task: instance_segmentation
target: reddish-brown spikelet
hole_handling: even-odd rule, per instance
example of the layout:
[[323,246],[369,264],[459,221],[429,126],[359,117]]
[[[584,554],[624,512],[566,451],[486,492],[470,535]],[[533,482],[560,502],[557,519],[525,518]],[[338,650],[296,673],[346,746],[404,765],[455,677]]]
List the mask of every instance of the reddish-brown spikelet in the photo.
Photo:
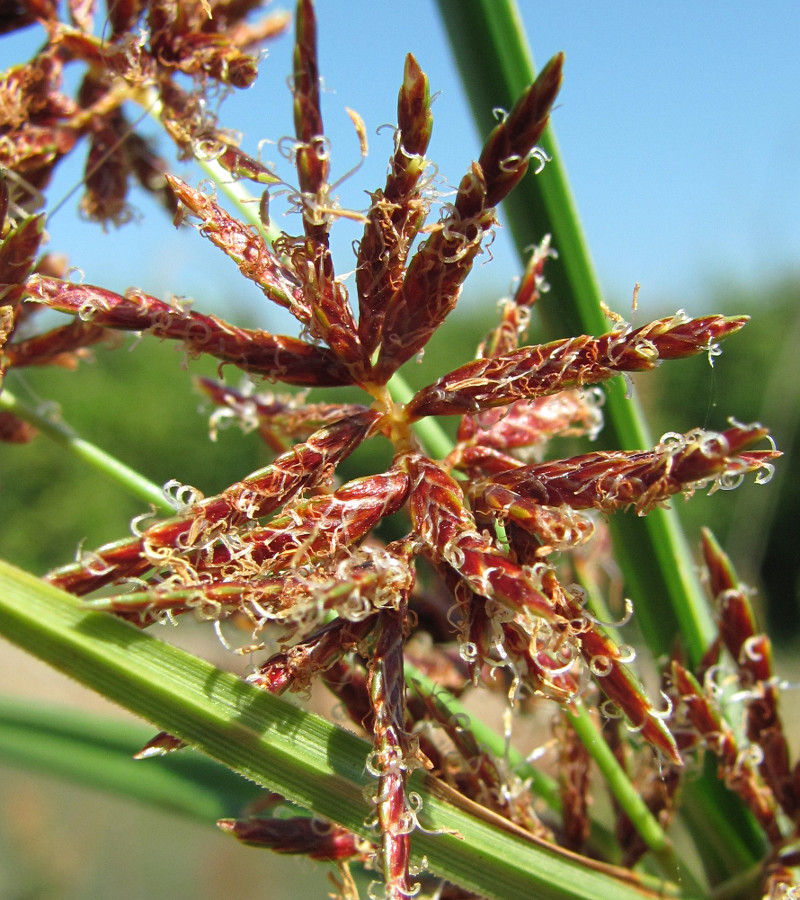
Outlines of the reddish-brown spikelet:
[[[561,703],[570,703],[580,692],[579,674],[574,666],[575,652],[567,641],[556,639],[546,633],[533,635],[518,623],[503,623],[502,630],[505,651],[518,663],[527,676],[526,684],[538,694]],[[488,642],[488,632],[492,624],[485,611],[485,604],[478,609],[477,604],[473,604],[472,612],[473,620],[471,635],[477,638],[475,625],[485,619],[484,630],[485,634],[484,645]],[[483,650],[480,658],[488,658],[488,654]]]
[[76,320],[69,324],[30,338],[13,343],[6,348],[6,354],[8,365],[16,368],[28,366],[57,365],[72,369],[76,368],[81,355],[80,351],[101,341],[109,336],[109,331],[99,326]]
[[718,605],[717,612],[721,638],[739,667],[749,674],[751,681],[764,682],[772,678],[771,650],[765,654],[754,652],[748,644],[758,635],[753,609],[740,584],[730,561],[708,529],[702,529],[703,558],[708,576],[710,593]]
[[478,481],[486,477],[522,467],[524,464],[519,458],[492,448],[480,445],[474,446],[459,444],[450,455],[447,460],[448,466],[461,472],[469,479],[470,483]]
[[632,726],[653,746],[659,749],[671,763],[681,765],[682,761],[673,736],[666,722],[667,715],[656,711],[640,684],[624,661],[621,648],[593,622],[585,617],[579,604],[570,593],[561,586],[552,570],[548,570],[543,577],[543,590],[551,600],[554,607],[567,623],[579,648],[581,655],[601,690],[624,714]]
[[768,432],[760,426],[741,427],[735,426],[722,433],[694,432],[665,441],[650,452],[602,451],[567,459],[520,467],[493,476],[475,489],[475,509],[489,514],[499,511],[520,519],[527,511],[523,501],[548,507],[566,506],[574,510],[594,508],[607,513],[632,507],[641,515],[681,491],[691,491],[722,476],[730,477],[767,467],[779,454],[772,450],[742,452],[744,448],[763,439]]
[[359,384],[362,379],[362,353],[352,312],[349,305],[347,289],[341,281],[335,278],[332,266],[330,251],[312,237],[294,240],[281,238],[276,243],[276,248],[290,256],[292,267],[302,282],[305,302],[310,311],[308,330],[314,338],[325,342],[338,357],[351,368],[350,382]]
[[746,699],[746,731],[748,740],[760,746],[763,755],[758,769],[787,815],[795,817],[800,806],[797,789],[792,776],[788,741],[778,709],[779,691],[772,667],[772,645],[768,636],[758,631],[752,606],[746,592],[740,585],[732,564],[708,529],[702,529],[703,556],[709,578],[709,589],[714,599],[721,638],[737,665]]
[[[17,203],[23,208],[36,198],[36,191],[45,188],[55,167],[83,135],[89,135],[91,145],[86,173],[87,191],[81,206],[89,216],[119,224],[129,216],[125,203],[128,175],[133,173],[146,189],[157,192],[168,205],[172,203],[163,192],[163,165],[121,111],[122,105],[144,87],[155,89],[162,104],[162,122],[183,152],[190,156],[196,148],[230,144],[230,140],[208,114],[204,93],[211,79],[238,88],[250,86],[256,75],[256,57],[247,52],[253,44],[278,34],[288,24],[285,14],[268,17],[254,26],[240,21],[252,10],[252,3],[148,2],[125,0],[109,4],[110,31],[99,37],[90,33],[92,5],[88,0],[73,0],[69,5],[72,24],[58,21],[56,6],[40,0],[27,11],[47,29],[50,44],[27,65],[14,67],[0,77],[0,130],[3,134],[0,163],[24,179],[17,182]],[[264,167],[231,146],[219,159],[234,175],[263,179]],[[82,61],[91,68],[83,80],[76,101],[62,91],[62,74],[65,66]],[[174,76],[181,73],[197,78],[197,90],[192,96],[175,83]],[[147,30],[136,28],[142,12],[146,12]],[[26,16],[8,23],[9,28],[20,27]]]
[[345,550],[360,540],[385,517],[394,513],[404,504],[408,491],[408,476],[399,470],[354,480],[333,493],[288,505],[281,515],[275,517],[268,527],[248,531],[216,544],[210,550],[193,553],[189,563],[199,571],[225,578],[277,573]]
[[371,856],[373,851],[369,844],[342,827],[313,818],[269,819],[256,817],[247,819],[221,819],[217,823],[221,830],[252,846],[265,847],[282,854],[302,854],[317,860],[335,861],[359,859],[364,862]]
[[145,744],[139,752],[135,753],[133,759],[146,759],[154,757],[164,756],[182,749],[187,746],[186,742],[166,732],[160,732]]
[[591,823],[588,814],[588,796],[591,759],[587,750],[572,727],[566,719],[558,723],[556,734],[558,740],[559,756],[558,775],[564,822],[564,844],[571,849],[579,852],[588,837]]
[[485,232],[495,223],[494,209],[486,205],[486,186],[483,174],[475,162],[472,169],[460,182],[454,212],[419,248],[409,264],[402,287],[396,291],[387,307],[384,322],[384,334],[374,377],[379,383],[387,381],[400,365],[422,349],[456,303],[462,286],[480,249]]
[[0,244],[0,310],[4,307],[16,308],[26,293],[26,280],[34,267],[35,260],[43,237],[44,227],[44,216],[34,216],[26,219],[17,226],[10,229]]
[[245,432],[257,429],[263,440],[275,453],[282,453],[292,446],[293,441],[306,440],[315,430],[343,419],[365,413],[367,408],[359,404],[313,403],[304,402],[304,397],[288,394],[280,396],[239,391],[221,382],[201,376],[196,383],[222,409],[211,415],[211,437],[215,440],[217,431],[225,424],[237,423]]
[[552,59],[517,104],[509,117],[495,129],[481,156],[461,181],[452,212],[423,244],[411,260],[402,286],[394,295],[387,308],[384,323],[385,334],[376,368],[378,379],[385,382],[399,366],[420,350],[454,307],[464,281],[480,248],[484,235],[495,222],[494,206],[502,200],[528,169],[528,156],[546,125],[550,109],[560,85],[563,54]]
[[428,210],[428,205],[420,190],[427,163],[425,156],[432,131],[432,120],[428,80],[411,54],[406,57],[403,83],[398,98],[398,127],[396,135],[396,150],[392,158],[385,188],[373,194],[367,222],[359,248],[356,275],[359,297],[359,334],[366,359],[370,359],[382,340],[382,327],[386,309],[394,294],[402,286],[409,246],[423,224]]
[[473,517],[466,506],[462,491],[456,482],[434,463],[424,457],[412,456],[404,461],[412,482],[409,507],[415,532],[433,560],[451,567],[477,594],[495,599],[515,612],[523,612],[553,623],[557,617],[551,604],[542,592],[535,587],[530,576],[520,567],[510,561],[478,531]]
[[594,524],[591,518],[579,514],[566,505],[559,507],[542,505],[500,485],[489,483],[484,490],[477,486],[472,506],[475,513],[490,520],[494,517],[524,529],[537,537],[542,546],[535,552],[537,556],[549,555],[553,549],[561,549],[578,546],[590,538],[594,532]]
[[4,443],[21,444],[30,443],[38,434],[38,430],[11,413],[4,411],[0,413],[0,440]]
[[718,757],[720,774],[729,788],[737,793],[751,810],[772,843],[776,844],[781,841],[781,831],[776,818],[777,806],[773,793],[760,777],[751,759],[739,746],[733,732],[720,713],[704,694],[694,676],[678,662],[672,662],[672,684],[677,696],[685,711],[686,718],[708,747]]
[[479,164],[485,175],[487,183],[487,205],[495,206],[506,197],[526,173],[529,163],[529,155],[547,126],[552,106],[560,89],[563,73],[564,53],[558,53],[541,70],[533,84],[525,91],[504,120],[496,126],[487,139],[479,159]]
[[[85,192],[81,202],[81,210],[88,218],[106,224],[110,223],[116,226],[123,224],[131,216],[126,204],[129,168],[125,144],[129,126],[120,109],[116,109],[101,117],[92,117],[89,122],[90,140],[84,175]],[[98,103],[111,89],[111,79],[89,73],[84,79],[79,94],[80,107],[86,108]]]
[[[351,567],[344,560],[327,564],[319,563],[311,575],[290,571],[277,576],[241,578],[228,577],[222,582],[200,582],[177,588],[169,580],[143,591],[134,591],[92,599],[88,604],[92,609],[116,612],[131,619],[138,611],[140,624],[150,624],[167,610],[172,616],[192,610],[204,619],[218,619],[234,614],[241,624],[243,619],[250,619],[258,632],[271,623],[289,626],[299,635],[308,622],[312,624],[330,611],[337,611],[349,620],[358,620],[370,611],[364,609],[366,601],[358,603],[357,598],[403,586],[403,578],[381,578],[380,571],[369,571],[367,560],[361,560],[361,571],[354,570],[358,563]],[[190,576],[188,568],[184,575]]]
[[74,593],[86,593],[113,581],[139,574],[154,565],[165,564],[171,555],[167,551],[185,552],[213,541],[242,523],[269,515],[304,488],[315,487],[331,477],[334,467],[358,445],[376,419],[375,413],[366,410],[361,415],[346,419],[314,434],[305,443],[296,445],[268,466],[229,488],[220,495],[192,503],[181,515],[149,527],[140,537],[102,547],[93,553],[88,563],[70,566],[52,573],[49,577],[52,582]]
[[226,145],[216,160],[222,167],[233,175],[235,179],[247,179],[262,185],[276,184],[279,180],[273,171],[259,161],[235,146]]
[[342,657],[324,671],[322,677],[327,688],[332,692],[352,723],[371,734],[373,729],[373,714],[367,682],[367,674],[365,669],[352,660]]
[[329,217],[327,189],[330,166],[329,148],[324,135],[320,103],[319,71],[317,59],[317,39],[316,18],[311,0],[300,0],[297,11],[293,93],[295,130],[298,143],[294,150],[298,177],[305,238],[285,243],[290,252],[293,266],[300,276],[311,312],[309,327],[312,334],[325,341],[342,360],[359,368],[362,358],[357,328],[344,285],[336,279],[328,241]]
[[597,384],[623,372],[652,370],[660,360],[681,358],[709,351],[717,341],[741,329],[748,318],[715,316],[693,319],[676,316],[656,321],[633,331],[614,331],[597,338],[586,336],[563,339],[548,344],[522,348],[509,354],[468,363],[419,391],[408,405],[408,413],[414,417],[463,414],[506,404],[521,399],[532,399],[586,384]]
[[373,714],[374,744],[368,767],[379,776],[375,801],[378,828],[380,832],[380,854],[387,900],[406,900],[410,892],[409,876],[410,834],[413,827],[405,786],[412,751],[405,730],[405,690],[403,649],[407,615],[406,601],[402,599],[397,610],[385,609],[380,612],[375,628],[373,656],[369,664],[367,682]]
[[[313,4],[310,0],[301,0],[297,7],[293,81],[294,119],[296,136],[299,143],[295,151],[299,185],[302,192],[316,196],[327,180],[330,165],[327,153],[321,151],[324,132],[320,104],[320,76],[317,59],[317,34],[316,19]],[[303,216],[307,234],[311,233],[318,237],[309,218]]]
[[325,671],[338,662],[342,655],[353,650],[373,628],[375,623],[374,617],[369,617],[357,622],[339,619],[332,621],[304,640],[274,655],[246,679],[251,683],[263,688],[274,694],[280,694],[287,689],[302,691],[308,688],[314,675]]
[[167,181],[176,198],[194,215],[201,219],[200,233],[225,252],[237,265],[244,276],[258,285],[269,299],[288,310],[303,324],[308,324],[311,313],[304,297],[302,288],[295,274],[284,266],[269,249],[264,239],[253,226],[246,226],[223,209],[212,197],[192,188],[176,176],[166,175]]
[[477,357],[493,357],[512,352],[518,348],[521,336],[525,332],[529,318],[529,309],[549,287],[544,279],[544,267],[548,258],[557,254],[550,247],[550,235],[546,235],[542,242],[531,255],[512,299],[502,301],[500,323],[490,332],[478,348]]
[[[232,27],[226,31],[238,46],[249,52],[260,49],[265,42],[281,35],[291,26],[292,16],[290,12],[285,10],[278,10],[256,22],[248,22],[240,20]],[[251,0],[253,2],[217,4],[215,11],[225,7],[232,13],[232,18],[239,19],[242,13],[247,14],[261,5],[261,0]]]
[[31,298],[61,311],[76,313],[85,321],[109,328],[133,331],[146,331],[157,337],[181,340],[191,353],[207,353],[223,361],[232,363],[245,371],[297,385],[333,386],[350,383],[351,376],[329,349],[312,345],[296,338],[232,326],[218,318],[173,306],[136,290],[124,297],[98,287],[74,284],[40,276],[34,276],[28,280],[27,288]]
[[461,420],[458,432],[459,441],[506,452],[520,448],[542,445],[553,437],[575,436],[593,432],[601,424],[599,411],[582,391],[566,390],[553,395],[532,400],[519,400],[500,408],[493,408],[474,415],[465,415]]
[[61,51],[51,46],[35,56],[27,65],[12,67],[0,75],[0,131],[4,139],[0,142],[0,163],[6,171],[14,174],[13,194],[15,202],[20,208],[27,209],[39,199],[38,192],[48,184],[54,168],[61,158],[74,148],[78,136],[74,131],[60,124],[58,120],[73,115],[76,111],[75,101],[61,93],[63,62]]
[[174,69],[188,75],[205,75],[236,88],[244,88],[250,86],[256,78],[257,70],[255,58],[239,50],[223,35],[215,32],[216,23],[202,2],[185,2],[177,5],[167,0],[151,0],[147,5],[147,19],[153,56],[168,70]]
[[[3,214],[0,218],[0,234],[3,238],[0,244],[0,391],[6,374],[9,369],[24,363],[25,359],[36,362],[41,361],[46,352],[41,345],[26,354],[23,348],[22,363],[18,354],[20,343],[13,340],[16,330],[28,316],[28,308],[21,302],[26,290],[24,282],[35,266],[35,258],[44,234],[44,217],[33,215],[14,227],[7,220],[10,197],[6,180],[0,174],[0,206]],[[37,430],[10,412],[3,412],[0,424],[0,441],[7,443],[28,443],[37,435]],[[46,338],[43,346],[50,346]]]
[[126,32],[133,26],[139,15],[144,4],[144,0],[106,0],[107,14],[111,27],[111,36],[115,38]]
[[167,161],[156,152],[151,142],[134,132],[128,126],[125,139],[125,157],[131,174],[145,190],[153,195],[172,217],[177,213],[178,205],[172,192],[167,185]]
[[46,186],[57,163],[73,149],[77,141],[77,134],[61,126],[32,124],[26,123],[5,146],[0,154],[0,164],[24,176],[26,185],[18,194],[18,201],[22,207],[36,201],[37,196],[36,192]]
[[0,34],[6,34],[26,27],[36,22],[37,18],[52,18],[55,14],[57,5],[56,0],[30,0],[26,3],[9,3],[0,8]]

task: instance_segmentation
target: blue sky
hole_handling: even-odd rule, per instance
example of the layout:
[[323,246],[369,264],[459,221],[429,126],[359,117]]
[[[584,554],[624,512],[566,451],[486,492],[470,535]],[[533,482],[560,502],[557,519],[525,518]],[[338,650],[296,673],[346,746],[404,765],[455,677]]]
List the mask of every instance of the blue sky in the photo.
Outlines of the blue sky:
[[[627,313],[634,282],[641,282],[640,316],[682,306],[695,313],[710,310],[710,294],[723,285],[744,285],[753,295],[786,272],[800,273],[800,7],[791,1],[759,5],[741,2],[551,2],[519,1],[534,55],[540,65],[558,49],[566,52],[565,83],[553,122],[601,283],[611,306]],[[361,113],[370,134],[370,155],[365,165],[338,190],[344,204],[363,209],[366,191],[382,185],[392,140],[388,128],[376,134],[379,125],[393,122],[405,52],[413,51],[439,95],[434,105],[435,126],[430,155],[447,181],[455,185],[480,147],[433,0],[406,0],[402,5],[386,0],[318,0],[326,130],[332,141],[334,178],[345,173],[358,159],[358,143],[344,109],[348,105]],[[158,295],[196,295],[199,309],[230,303],[253,313],[265,303],[257,291],[244,284],[232,264],[190,232],[179,234],[137,193],[131,198],[144,215],[140,223],[103,237],[97,227],[77,221],[77,195],[49,223],[53,250],[66,250],[88,280],[121,289],[133,284]],[[285,38],[272,46],[257,87],[224,101],[220,122],[245,133],[245,148],[291,133],[291,103],[286,81],[290,66],[291,42]],[[477,266],[466,299],[504,294],[519,267],[508,237],[501,230],[493,247],[494,262]],[[60,174],[51,197],[67,191],[80,174],[74,166]],[[12,39],[0,39],[0,66],[21,58]],[[353,268],[348,244],[358,233],[353,229],[340,244],[339,272]],[[266,159],[277,157],[275,146],[265,146]],[[286,230],[297,229],[297,219],[289,219]],[[189,170],[186,174],[195,183],[202,176]],[[269,328],[279,323],[259,315]]]

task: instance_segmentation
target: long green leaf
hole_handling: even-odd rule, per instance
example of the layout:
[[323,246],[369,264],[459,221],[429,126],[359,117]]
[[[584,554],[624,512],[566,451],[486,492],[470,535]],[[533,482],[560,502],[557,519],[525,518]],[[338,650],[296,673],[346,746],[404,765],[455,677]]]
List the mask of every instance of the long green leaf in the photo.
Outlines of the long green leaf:
[[[692,557],[674,511],[658,509],[641,519],[629,514],[613,516],[610,521],[617,559],[624,573],[627,591],[635,599],[636,619],[654,656],[669,654],[678,634],[692,664],[698,664],[716,631],[708,605],[697,578]],[[547,265],[547,278],[553,290],[538,307],[551,338],[568,334],[599,334],[609,329],[602,310],[601,293],[551,123],[539,144],[552,159],[538,177],[530,172],[504,202],[504,214],[520,253],[550,232],[560,257]],[[436,0],[480,131],[485,134],[496,124],[493,109],[509,109],[535,76],[533,60],[515,0]],[[755,862],[764,853],[763,837],[739,801],[718,782],[706,780],[702,793],[715,798],[717,822],[726,833],[721,842],[730,847],[727,872],[729,876]],[[653,444],[636,398],[628,398],[622,378],[606,384],[605,427],[599,439],[603,446],[626,449],[640,449]],[[704,822],[704,815],[691,793],[687,798],[695,824]],[[698,824],[696,833],[700,839],[706,829]]]
[[[610,329],[602,309],[602,297],[551,123],[539,143],[551,158],[541,175],[528,174],[503,203],[504,219],[509,225],[520,255],[550,232],[559,257],[548,262],[547,279],[553,290],[537,307],[550,337],[578,334],[602,334]],[[674,514],[658,509],[642,520],[630,515],[614,517],[615,546],[623,564],[628,590],[642,601],[636,604],[637,618],[651,646],[658,655],[669,652],[678,631],[693,662],[699,661],[715,633],[706,601],[695,576],[693,560]],[[486,135],[496,124],[493,109],[509,109],[535,76],[534,64],[514,0],[478,0],[465,4],[452,0],[437,0],[480,132]],[[636,398],[627,398],[624,380],[618,378],[606,384],[606,425],[598,440],[605,446],[620,449],[642,449],[653,445]]]
[[[75,598],[6,563],[0,561],[0,633],[61,670],[165,730],[172,732],[243,776],[365,836],[370,836],[364,823],[371,811],[364,792],[375,785],[364,769],[369,745],[357,736],[242,681],[111,616],[86,611]],[[431,871],[485,896],[505,900],[529,897],[591,899],[603,896],[634,900],[653,895],[630,876],[624,881],[609,870],[534,840],[419,771],[412,778],[412,787],[423,800],[421,820],[426,829],[443,833],[414,832],[411,852],[418,863],[425,855]]]

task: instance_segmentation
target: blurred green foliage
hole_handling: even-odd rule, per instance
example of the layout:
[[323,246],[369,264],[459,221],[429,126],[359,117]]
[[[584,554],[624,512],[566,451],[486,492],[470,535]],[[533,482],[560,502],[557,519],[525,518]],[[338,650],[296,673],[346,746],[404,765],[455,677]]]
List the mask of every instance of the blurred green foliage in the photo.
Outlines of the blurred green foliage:
[[0,896],[5,900],[141,900],[152,897],[179,900],[217,900],[221,897],[234,897],[238,900],[292,900],[299,897],[326,897],[333,886],[327,877],[333,869],[302,858],[245,850],[238,842],[203,823],[106,793],[97,792],[39,773],[22,772],[16,767],[0,765],[0,808],[6,813],[0,820]]

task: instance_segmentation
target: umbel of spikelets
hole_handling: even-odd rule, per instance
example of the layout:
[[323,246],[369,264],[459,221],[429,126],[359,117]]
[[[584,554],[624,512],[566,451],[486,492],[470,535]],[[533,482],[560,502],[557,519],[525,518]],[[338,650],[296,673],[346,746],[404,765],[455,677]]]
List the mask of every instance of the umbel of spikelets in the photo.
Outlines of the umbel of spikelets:
[[[398,100],[398,123],[385,186],[373,193],[356,253],[355,303],[335,271],[328,237],[338,215],[329,183],[330,158],[322,124],[313,5],[298,3],[293,85],[297,187],[291,199],[301,215],[303,232],[268,244],[259,229],[237,220],[210,195],[165,174],[170,203],[272,300],[300,323],[297,338],[243,327],[133,289],[123,294],[69,280],[37,257],[42,221],[33,216],[7,229],[0,253],[2,369],[70,361],[113,329],[181,342],[190,355],[206,354],[251,374],[301,387],[363,389],[363,404],[250,395],[206,379],[201,386],[226,416],[252,424],[276,454],[272,462],[213,497],[182,493],[174,517],[136,526],[134,536],[81,553],[77,562],[48,574],[48,581],[82,597],[104,588],[104,597],[86,602],[144,626],[189,612],[215,622],[230,618],[251,631],[248,654],[278,643],[278,650],[256,663],[248,681],[270,692],[305,691],[318,678],[334,692],[353,721],[374,737],[367,768],[375,775],[373,841],[365,843],[339,828],[303,820],[279,823],[225,821],[222,827],[246,841],[327,859],[372,859],[381,871],[388,897],[412,894],[408,837],[416,826],[415,807],[405,788],[409,771],[423,765],[517,824],[579,849],[587,834],[585,760],[572,731],[565,732],[563,759],[568,770],[563,828],[542,825],[529,792],[509,793],[502,769],[431,695],[408,695],[405,666],[412,662],[458,693],[481,682],[512,697],[546,697],[567,708],[577,697],[623,719],[666,762],[678,768],[682,760],[669,720],[652,703],[630,665],[630,654],[586,611],[582,594],[556,569],[554,556],[587,547],[607,515],[631,511],[643,515],[676,496],[769,469],[774,450],[752,449],[767,436],[764,428],[734,424],[722,433],[694,430],[638,451],[601,451],[554,459],[549,445],[562,435],[596,435],[601,423],[595,386],[622,373],[649,371],[664,361],[715,351],[718,342],[744,327],[745,317],[674,315],[635,329],[619,323],[601,336],[582,335],[531,347],[523,342],[529,311],[541,292],[549,245],[544,241],[475,358],[416,392],[405,404],[394,400],[388,383],[401,365],[421,351],[455,306],[466,277],[496,221],[496,206],[526,173],[559,89],[563,58],[552,59],[487,141],[437,222],[426,225],[432,202],[426,153],[432,125],[427,77],[409,55]],[[169,65],[188,71],[187,33],[162,46],[151,75],[142,58],[121,77],[157,81],[169,104],[163,114],[180,148],[192,142],[175,124],[181,95],[165,88]],[[387,471],[338,482],[337,469],[356,447],[380,434],[392,443],[395,453]],[[785,779],[767,691],[765,705],[748,719],[751,740],[765,743],[770,770],[763,772],[786,809]],[[727,764],[731,742],[698,698],[697,684],[675,664],[672,684],[696,731],[717,730],[720,758]],[[451,453],[435,459],[418,438],[414,425],[434,415],[460,418]],[[74,315],[73,323],[32,337],[17,337],[17,327],[38,305]],[[212,75],[240,62],[235,54],[225,61],[211,31],[193,61]],[[264,184],[275,177],[227,144],[222,155],[236,175]],[[387,542],[382,523],[402,511],[405,536]],[[69,32],[73,53],[113,52]],[[181,743],[161,734],[143,753],[173,750]],[[758,816],[769,832],[775,804],[766,803]],[[441,730],[452,744],[447,754],[428,735]],[[166,10],[149,4],[150,23],[161,23]],[[166,24],[152,36],[166,42]]]

